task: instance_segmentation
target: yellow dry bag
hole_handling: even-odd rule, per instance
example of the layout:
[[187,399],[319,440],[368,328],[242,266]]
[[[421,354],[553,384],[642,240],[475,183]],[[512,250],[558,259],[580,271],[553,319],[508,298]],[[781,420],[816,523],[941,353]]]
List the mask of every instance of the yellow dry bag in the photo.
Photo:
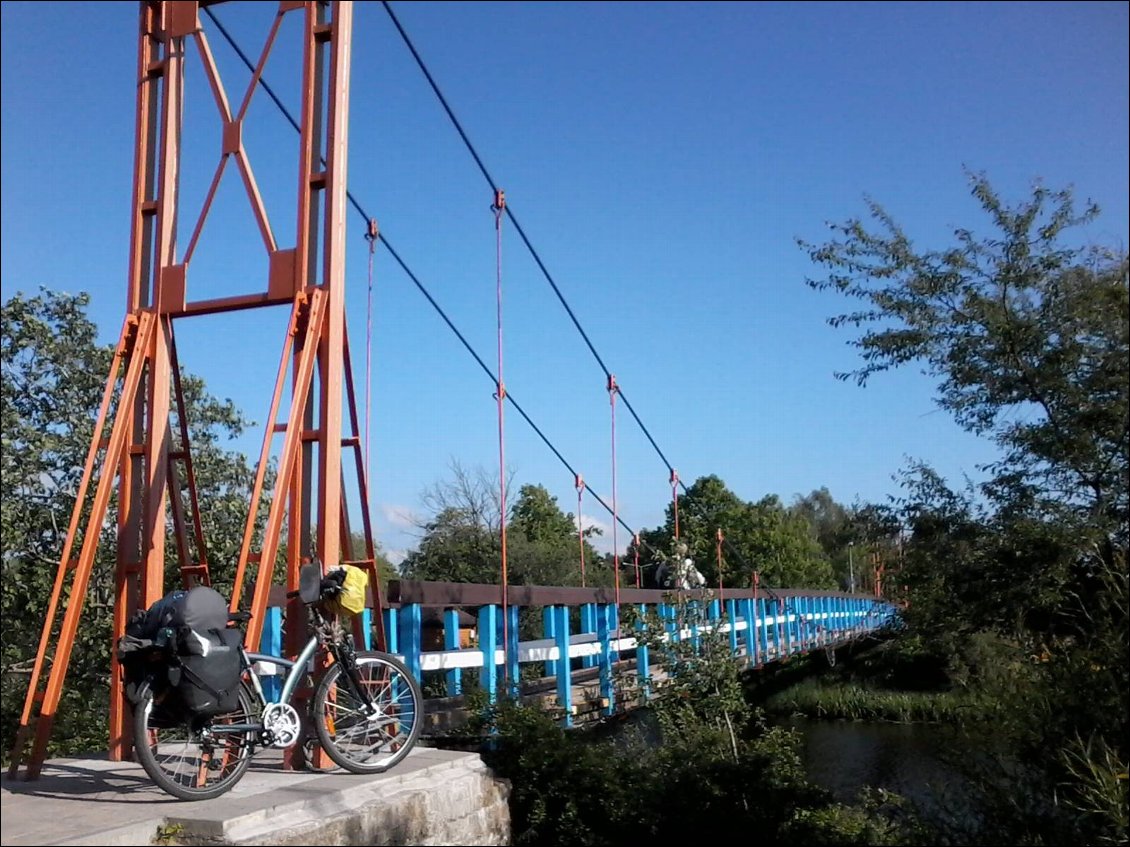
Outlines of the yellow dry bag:
[[341,591],[338,595],[326,604],[329,610],[345,617],[350,617],[360,614],[365,607],[368,582],[368,577],[366,572],[360,568],[351,566],[344,567],[345,574]]

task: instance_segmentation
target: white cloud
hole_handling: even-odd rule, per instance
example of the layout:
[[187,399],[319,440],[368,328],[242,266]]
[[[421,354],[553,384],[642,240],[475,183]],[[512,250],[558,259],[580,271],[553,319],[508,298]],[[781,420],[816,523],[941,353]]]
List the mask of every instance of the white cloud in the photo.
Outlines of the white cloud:
[[407,556],[409,551],[406,549],[387,549],[384,552],[391,563],[398,568]]
[[[602,521],[590,515],[582,514],[580,518],[580,525],[582,529],[594,528],[600,531],[599,535],[595,534],[588,537],[589,542],[599,553],[611,553],[613,549],[612,528],[611,523]],[[626,549],[627,544],[630,539],[618,538],[621,553]],[[573,518],[575,523],[577,519]]]
[[[581,528],[587,529],[593,526],[605,534],[611,533],[611,524],[602,521],[590,515],[583,514],[580,516]],[[578,519],[574,518],[574,524]]]
[[385,522],[392,527],[399,529],[415,529],[417,525],[417,520],[412,510],[408,507],[396,504],[382,503],[379,506],[379,511]]

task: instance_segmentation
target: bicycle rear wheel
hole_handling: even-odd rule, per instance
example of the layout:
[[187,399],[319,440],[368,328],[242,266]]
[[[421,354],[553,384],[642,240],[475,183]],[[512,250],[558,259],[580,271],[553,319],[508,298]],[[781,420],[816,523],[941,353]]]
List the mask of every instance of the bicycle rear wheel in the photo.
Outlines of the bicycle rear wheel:
[[134,707],[134,743],[137,759],[151,779],[164,791],[182,800],[205,800],[217,797],[230,790],[242,777],[250,764],[255,736],[253,732],[223,732],[223,725],[255,725],[252,697],[242,684],[240,688],[237,709],[205,720],[163,712],[161,704],[155,702],[153,688],[147,684]]
[[352,773],[380,773],[393,767],[405,757],[418,739],[422,724],[423,696],[419,684],[402,661],[386,653],[371,651],[356,654],[358,677],[374,707],[370,714],[341,664],[332,664],[320,683],[313,702],[313,719],[319,742],[332,761]]

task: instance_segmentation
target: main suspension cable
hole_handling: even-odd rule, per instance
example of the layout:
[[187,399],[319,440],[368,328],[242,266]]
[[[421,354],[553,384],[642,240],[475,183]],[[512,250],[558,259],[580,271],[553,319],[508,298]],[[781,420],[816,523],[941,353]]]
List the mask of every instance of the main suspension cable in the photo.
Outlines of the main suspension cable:
[[[390,243],[382,232],[377,238],[492,382],[497,382],[495,375],[423,284]],[[483,174],[493,188],[497,189],[493,180],[447,103],[389,5],[386,1],[384,6],[456,127]],[[506,213],[542,271],[551,284],[604,373],[611,374],[572,312],[514,215],[512,209],[507,208]],[[576,476],[577,472],[509,392],[506,398],[515,409],[568,471]],[[210,8],[202,6],[202,10],[215,25],[228,44],[253,74],[256,66],[242,49]],[[620,387],[618,393],[625,406],[660,458],[670,471],[674,469]],[[302,132],[299,124],[271,87],[264,76],[260,75],[258,83],[295,131]],[[584,487],[608,513],[614,516],[614,525],[619,524],[630,532],[635,532],[587,482]],[[367,224],[371,218],[353,193],[347,189],[346,194],[349,203]],[[726,539],[725,545],[728,552],[748,569],[748,563]],[[776,593],[766,585],[762,585],[769,595],[776,597]],[[684,493],[688,493],[687,485],[680,480],[679,484]]]
[[[384,233],[379,233],[377,238],[404,272],[491,381],[497,383],[495,374],[435,299],[428,289],[391,244]],[[576,470],[518,402],[511,393],[507,392],[506,399],[559,461],[575,477],[579,476]],[[225,40],[249,70],[254,73],[255,65],[222,24],[210,8],[204,6],[202,10],[215,25]],[[295,131],[300,132],[300,125],[275,93],[265,77],[261,75],[257,83],[269,97]],[[353,193],[347,190],[347,200],[366,224],[372,219]],[[613,509],[597,491],[585,482],[585,489],[607,513],[614,515]],[[614,521],[629,532],[635,531],[617,515]]]
[[[489,186],[496,192],[500,190],[498,186],[418,51],[387,0],[383,0],[382,4],[392,22]],[[511,207],[507,205],[505,212],[529,252],[607,379],[611,380],[613,375],[588,335],[514,213]],[[674,468],[620,387],[616,390],[631,415],[668,470],[674,475]]]

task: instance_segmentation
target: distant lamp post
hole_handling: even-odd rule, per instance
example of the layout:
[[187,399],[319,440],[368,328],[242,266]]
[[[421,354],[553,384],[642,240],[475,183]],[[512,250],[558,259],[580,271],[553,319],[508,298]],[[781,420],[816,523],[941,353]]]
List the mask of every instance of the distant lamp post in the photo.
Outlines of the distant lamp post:
[[848,541],[849,555],[849,592],[854,594],[855,590],[853,556],[854,541]]

